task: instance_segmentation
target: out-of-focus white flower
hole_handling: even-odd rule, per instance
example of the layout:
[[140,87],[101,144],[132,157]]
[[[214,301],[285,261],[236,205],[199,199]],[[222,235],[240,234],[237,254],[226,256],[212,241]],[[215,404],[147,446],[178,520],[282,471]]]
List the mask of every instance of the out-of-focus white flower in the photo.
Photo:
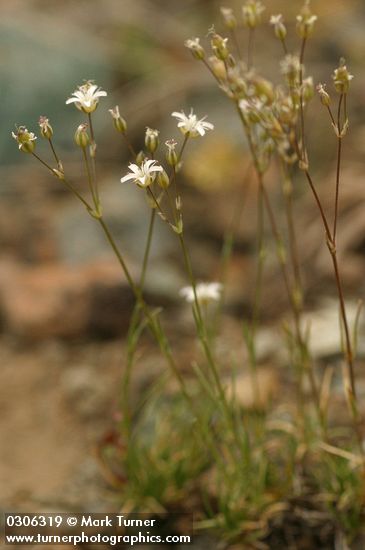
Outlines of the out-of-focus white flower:
[[154,181],[157,172],[162,172],[163,168],[156,164],[156,160],[147,159],[143,161],[139,167],[137,164],[130,164],[128,167],[130,171],[127,175],[121,178],[121,182],[123,183],[127,181],[132,180],[140,187],[147,188]]
[[[196,291],[197,299],[200,304],[206,304],[212,301],[219,301],[221,295],[222,289],[222,284],[217,282],[205,283],[201,282],[196,285]],[[179,293],[187,302],[192,303],[196,300],[195,299],[194,290],[192,286],[188,286],[182,288]]]
[[347,93],[349,88],[349,82],[355,77],[348,72],[345,62],[345,58],[341,58],[338,68],[335,69],[332,77],[333,79],[335,88],[337,92],[342,93]]
[[184,42],[185,47],[189,49],[194,57],[199,60],[200,60],[204,59],[205,55],[205,53],[204,49],[200,43],[200,39],[198,37],[194,38],[188,39]]
[[25,126],[21,126],[17,129],[17,133],[12,132],[12,137],[17,141],[19,149],[20,150],[27,153],[32,153],[35,148],[35,141],[37,138],[33,132],[29,132]]
[[255,28],[261,21],[261,15],[265,9],[265,7],[260,0],[247,0],[242,9],[243,19],[243,23],[250,28]]
[[282,14],[279,14],[275,15],[271,15],[270,20],[271,21],[269,21],[271,25],[277,25],[283,22],[283,18]]
[[172,116],[178,119],[178,127],[183,134],[192,137],[204,136],[207,130],[214,130],[214,125],[210,123],[205,121],[206,117],[199,119],[197,117],[193,112],[192,108],[188,116],[183,112],[173,112]]
[[86,113],[90,113],[94,111],[97,107],[99,102],[99,98],[107,96],[107,92],[103,91],[96,85],[91,81],[88,81],[84,84],[79,86],[72,94],[73,97],[68,98],[65,104],[75,103],[75,106],[80,110]]

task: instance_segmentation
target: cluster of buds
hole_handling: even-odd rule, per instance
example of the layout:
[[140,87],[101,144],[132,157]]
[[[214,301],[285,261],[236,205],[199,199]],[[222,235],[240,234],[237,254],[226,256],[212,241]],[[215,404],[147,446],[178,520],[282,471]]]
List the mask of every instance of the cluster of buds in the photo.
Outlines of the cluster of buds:
[[312,34],[316,20],[317,20],[317,16],[312,14],[310,7],[310,0],[306,0],[304,5],[301,10],[300,14],[296,18],[297,22],[296,27],[298,34],[302,39],[306,39]]
[[261,15],[265,9],[265,8],[261,1],[257,0],[247,0],[242,9],[243,21],[244,25],[252,29],[253,29],[259,25],[261,21]]
[[25,126],[21,126],[17,128],[17,133],[12,132],[12,137],[17,141],[19,150],[26,153],[33,153],[35,149],[35,141],[37,138],[33,132],[29,132]]
[[350,81],[353,79],[353,75],[350,74],[347,69],[344,58],[341,58],[338,68],[335,69],[332,77],[333,79],[335,88],[337,92],[341,94],[345,94],[348,92],[349,86]]

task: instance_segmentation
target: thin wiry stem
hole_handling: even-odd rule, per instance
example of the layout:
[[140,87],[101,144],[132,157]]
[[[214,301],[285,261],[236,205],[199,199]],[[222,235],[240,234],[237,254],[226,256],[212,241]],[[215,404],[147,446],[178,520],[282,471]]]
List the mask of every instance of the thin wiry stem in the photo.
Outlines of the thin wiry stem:
[[341,94],[339,100],[337,118],[337,142],[338,146],[337,151],[336,181],[335,198],[335,205],[334,218],[333,231],[332,235],[334,244],[336,244],[337,223],[338,219],[338,212],[339,194],[340,178],[341,156],[342,147],[341,124],[341,108],[343,100],[344,94]]
[[255,29],[250,27],[249,30],[248,40],[247,57],[247,67],[249,71],[252,68],[253,64],[254,49]]

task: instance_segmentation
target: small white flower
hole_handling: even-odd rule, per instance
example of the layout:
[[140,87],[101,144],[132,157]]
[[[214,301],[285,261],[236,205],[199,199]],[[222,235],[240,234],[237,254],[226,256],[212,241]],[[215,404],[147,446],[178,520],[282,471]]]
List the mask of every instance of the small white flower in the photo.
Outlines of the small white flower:
[[184,45],[189,49],[194,49],[199,48],[201,47],[200,42],[200,38],[198,37],[194,38],[193,38],[185,40]]
[[192,137],[204,136],[207,130],[214,130],[214,125],[208,122],[205,122],[206,116],[199,120],[193,112],[192,108],[188,116],[183,112],[173,112],[172,116],[178,119],[179,121],[177,125],[181,132],[185,135]]
[[282,14],[279,14],[275,15],[271,15],[270,20],[270,24],[275,26],[283,23],[283,18]]
[[[217,282],[205,283],[201,282],[196,285],[196,293],[199,304],[206,304],[212,301],[219,301],[221,295],[222,289],[222,284]],[[179,293],[188,303],[193,303],[195,300],[194,290],[192,286],[188,286],[182,288]]]
[[127,181],[132,180],[140,187],[147,188],[154,180],[157,172],[162,172],[163,168],[156,164],[156,160],[147,159],[142,162],[141,166],[134,164],[130,164],[128,167],[131,172],[122,178],[121,179],[122,184]]
[[94,111],[97,107],[99,102],[99,98],[107,96],[107,92],[103,91],[96,85],[91,81],[87,81],[85,84],[78,86],[77,90],[72,93],[72,96],[75,96],[67,99],[66,104],[75,103],[75,106],[80,110],[86,113],[90,113]]

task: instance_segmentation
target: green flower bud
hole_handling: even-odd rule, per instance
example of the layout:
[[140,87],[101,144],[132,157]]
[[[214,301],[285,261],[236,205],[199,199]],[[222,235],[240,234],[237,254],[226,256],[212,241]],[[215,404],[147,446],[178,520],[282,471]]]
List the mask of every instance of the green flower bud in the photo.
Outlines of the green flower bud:
[[175,140],[170,140],[165,142],[165,146],[166,145],[168,149],[166,155],[166,159],[169,165],[175,167],[177,166],[178,162],[178,158],[177,154],[175,150],[177,143]]
[[86,148],[90,143],[90,138],[88,133],[87,130],[88,125],[85,123],[79,125],[75,133],[74,138],[76,145],[77,145],[82,148]]
[[41,132],[42,137],[48,140],[52,138],[53,134],[53,129],[49,123],[49,119],[45,116],[41,116],[39,119],[39,124]]
[[335,88],[338,93],[345,94],[349,91],[349,85],[350,81],[354,78],[348,71],[345,62],[345,58],[340,59],[339,67],[334,70],[333,79]]
[[211,40],[211,46],[216,57],[221,60],[223,61],[228,58],[229,54],[229,49],[228,51],[227,44],[228,38],[224,38],[218,34],[214,33]]
[[324,84],[318,84],[317,88],[316,88],[318,93],[320,97],[321,102],[324,106],[328,107],[330,105],[331,101],[330,95],[327,93],[325,89],[326,85]]
[[118,132],[125,134],[127,130],[127,124],[124,118],[120,115],[118,106],[116,106],[112,109],[108,109],[113,119],[114,126]]
[[265,8],[262,3],[258,0],[247,0],[245,4],[242,8],[243,21],[244,25],[252,29],[259,25],[261,21],[261,15]]
[[308,38],[312,34],[316,20],[317,20],[317,16],[312,14],[310,7],[310,0],[306,0],[304,5],[300,13],[296,18],[297,22],[296,28],[299,36],[303,39]]
[[282,41],[286,39],[287,31],[283,21],[283,16],[280,14],[277,15],[272,15],[270,19],[270,24],[274,26],[274,29],[275,35],[278,39]]
[[230,8],[221,7],[220,10],[226,27],[231,30],[235,29],[237,26],[237,20],[234,14],[232,9]]
[[140,150],[136,157],[136,164],[139,166],[141,166],[146,158],[146,156],[143,150]]
[[198,59],[199,60],[203,60],[205,57],[205,52],[203,47],[201,46],[199,38],[192,38],[194,39],[189,39],[185,41],[184,45],[190,50],[194,58]]
[[158,139],[159,131],[157,130],[146,127],[145,140],[145,144],[148,151],[153,154],[157,149],[159,144],[159,137]]
[[166,189],[168,188],[170,184],[170,180],[168,175],[165,170],[162,171],[157,173],[157,175],[156,179],[157,183],[162,189]]

